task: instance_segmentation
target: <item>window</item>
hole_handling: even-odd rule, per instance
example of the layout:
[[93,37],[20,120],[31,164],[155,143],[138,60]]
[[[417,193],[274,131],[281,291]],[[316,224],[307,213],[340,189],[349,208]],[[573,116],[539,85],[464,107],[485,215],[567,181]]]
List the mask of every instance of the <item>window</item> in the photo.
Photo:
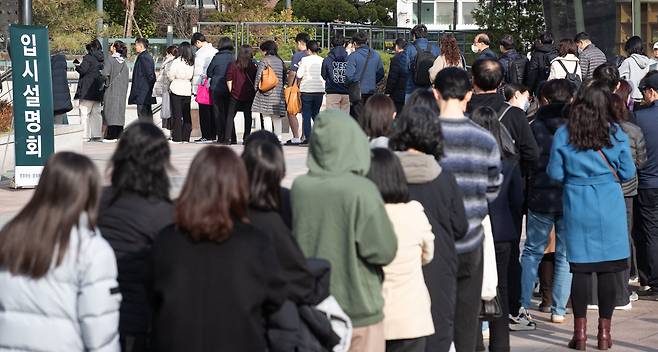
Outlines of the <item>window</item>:
[[421,14],[421,23],[428,24],[429,24],[433,23],[434,19],[434,3],[432,2],[423,2],[421,8],[422,13]]
[[462,5],[462,24],[467,25],[472,25],[476,24],[474,18],[472,14],[472,11],[478,8],[478,6],[479,6],[477,2],[463,2]]
[[441,25],[453,25],[453,6],[454,6],[452,2],[437,2],[436,7],[436,19],[435,23]]

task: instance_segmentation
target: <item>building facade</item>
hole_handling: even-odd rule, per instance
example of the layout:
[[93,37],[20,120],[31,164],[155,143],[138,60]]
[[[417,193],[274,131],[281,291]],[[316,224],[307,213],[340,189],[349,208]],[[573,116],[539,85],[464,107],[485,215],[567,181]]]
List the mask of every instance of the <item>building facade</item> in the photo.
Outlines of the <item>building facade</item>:
[[20,18],[20,11],[19,0],[0,0],[0,50],[5,49],[8,39],[9,25],[13,23],[18,23]]
[[420,23],[424,24],[431,30],[446,30],[450,29],[463,30],[470,30],[478,28],[472,15],[472,11],[478,7],[478,0],[457,0],[457,28],[452,28],[453,24],[454,4],[454,0],[397,0],[397,23],[398,27],[412,27],[419,23],[419,18],[418,13],[420,8]]

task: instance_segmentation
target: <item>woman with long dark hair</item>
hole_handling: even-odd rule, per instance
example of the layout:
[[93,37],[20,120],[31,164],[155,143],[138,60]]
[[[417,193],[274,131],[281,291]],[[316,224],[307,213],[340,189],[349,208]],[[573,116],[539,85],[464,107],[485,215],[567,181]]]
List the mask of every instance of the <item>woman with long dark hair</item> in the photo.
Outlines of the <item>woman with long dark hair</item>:
[[250,224],[248,219],[249,189],[246,169],[239,157],[228,147],[208,146],[198,152],[192,163],[175,209],[175,224],[164,229],[154,242],[152,258],[153,276],[153,330],[154,350],[163,352],[174,351],[265,351],[267,347],[265,332],[265,318],[280,307],[286,297],[285,281],[281,279],[277,256],[271,237]]
[[147,294],[146,286],[150,279],[148,273],[148,259],[154,239],[161,230],[173,222],[173,205],[169,198],[170,184],[167,171],[170,167],[170,149],[169,144],[161,129],[150,123],[138,122],[132,124],[125,130],[111,159],[111,186],[104,189],[100,204],[98,225],[104,237],[112,247],[116,254],[119,273],[119,282],[123,298],[120,310],[119,332],[122,350],[137,352],[150,350],[148,337],[151,315]]
[[455,67],[464,68],[464,61],[456,39],[453,34],[445,34],[439,39],[441,56],[440,54],[435,61],[429,72],[431,82],[433,83],[439,71],[447,67]]
[[217,132],[217,142],[225,144],[236,144],[236,139],[233,119],[229,119],[230,91],[227,84],[227,74],[229,66],[235,61],[233,41],[227,37],[221,37],[218,42],[218,51],[214,56],[207,69],[207,76],[210,80],[210,89],[212,93],[213,101],[213,111],[215,118],[215,125]]
[[[259,63],[254,86],[256,93],[251,111],[261,114],[261,118],[262,128],[275,134],[279,138],[281,138],[283,117],[287,116],[286,105],[284,98],[284,90],[283,90],[285,71],[285,64],[278,54],[278,45],[273,41],[269,40],[264,42],[260,45],[260,49],[265,56]],[[260,91],[259,86],[263,74],[268,67],[272,69],[276,75],[278,82],[277,86],[268,91]]]
[[228,110],[228,117],[226,126],[226,130],[230,132],[231,136],[235,134],[233,121],[238,110],[243,112],[244,120],[244,124],[243,143],[251,133],[252,123],[252,106],[255,95],[254,84],[257,71],[257,67],[253,59],[253,51],[250,45],[244,45],[239,48],[236,62],[229,64],[226,78],[228,89],[231,94]]
[[170,93],[172,132],[172,141],[175,143],[188,143],[189,141],[192,129],[191,112],[192,79],[194,75],[194,56],[192,52],[192,46],[187,42],[182,42],[178,48],[178,57],[172,62],[167,74],[171,83],[169,87]]
[[103,69],[102,73],[105,78],[105,87],[103,112],[104,122],[107,127],[105,139],[111,141],[118,139],[122,132],[125,124],[126,106],[126,100],[129,84],[129,69],[126,61],[128,50],[126,44],[121,41],[115,41],[110,48],[111,56]]
[[74,98],[79,100],[79,106],[80,110],[82,127],[85,140],[94,141],[102,141],[102,117],[101,112],[102,108],[101,103],[103,99],[102,86],[104,82],[102,78],[101,73],[104,67],[104,55],[102,46],[98,39],[93,39],[86,47],[87,54],[83,58],[82,62],[74,68],[79,74],[78,86]]
[[101,176],[93,162],[85,156],[69,152],[62,152],[51,156],[42,172],[38,186],[29,202],[0,232],[0,346],[7,350],[58,351],[95,351],[100,350],[119,351],[119,337],[117,332],[121,297],[117,283],[117,272],[115,255],[96,227],[96,222]]
[[606,350],[612,346],[610,331],[612,315],[615,307],[616,293],[622,291],[623,271],[628,267],[627,260],[630,254],[624,197],[620,183],[631,179],[637,174],[627,136],[616,122],[611,104],[611,94],[605,83],[593,82],[581,90],[570,109],[567,125],[559,128],[555,135],[547,168],[548,176],[564,185],[563,198],[565,235],[568,259],[573,275],[571,294],[574,316],[574,335],[568,346],[573,349],[586,350],[587,305],[592,283],[592,274],[596,272],[598,280],[599,326],[598,348]]

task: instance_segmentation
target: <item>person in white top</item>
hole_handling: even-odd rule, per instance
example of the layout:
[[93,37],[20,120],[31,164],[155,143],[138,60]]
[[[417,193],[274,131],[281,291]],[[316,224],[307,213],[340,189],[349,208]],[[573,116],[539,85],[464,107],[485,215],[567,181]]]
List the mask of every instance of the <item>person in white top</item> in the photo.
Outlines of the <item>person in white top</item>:
[[300,81],[300,88],[302,104],[303,130],[304,141],[301,143],[307,143],[311,134],[312,122],[319,113],[323,101],[325,90],[325,82],[322,76],[322,68],[323,58],[319,56],[321,49],[318,41],[312,40],[307,43],[308,56],[301,59],[297,73],[297,77]]
[[562,39],[558,45],[558,50],[559,56],[551,61],[550,72],[548,80],[557,79],[565,79],[568,74],[575,74],[582,79],[582,73],[579,60],[577,56],[578,47],[572,39]]
[[388,216],[394,228],[398,242],[398,249],[394,261],[383,268],[384,274],[383,293],[384,301],[384,329],[386,341],[386,350],[424,351],[427,337],[435,333],[431,310],[431,302],[429,293],[425,283],[422,266],[431,262],[434,255],[434,236],[431,225],[421,204],[416,201],[409,201],[409,192],[405,175],[399,159],[391,150],[383,148],[374,148],[372,152],[372,159],[368,177],[378,188],[383,197]]
[[172,142],[176,143],[189,142],[192,127],[191,114],[191,108],[192,82],[194,71],[194,58],[191,45],[186,42],[182,42],[178,49],[178,57],[172,61],[167,74],[171,83],[169,87],[170,95],[171,112]]
[[[208,67],[214,56],[218,52],[202,33],[197,32],[192,35],[190,44],[198,49],[194,55],[194,73],[192,81],[192,94],[196,95],[198,87],[206,77]],[[216,138],[217,130],[215,124],[215,118],[212,105],[199,104],[199,120],[202,137],[194,141],[197,143],[212,143]]]

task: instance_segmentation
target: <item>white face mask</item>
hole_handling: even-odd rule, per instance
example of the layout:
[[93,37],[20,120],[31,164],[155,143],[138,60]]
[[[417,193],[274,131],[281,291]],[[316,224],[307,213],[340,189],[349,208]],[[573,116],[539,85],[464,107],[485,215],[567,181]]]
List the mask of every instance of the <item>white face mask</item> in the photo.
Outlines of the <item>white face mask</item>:
[[527,112],[530,106],[530,102],[528,98],[521,98],[523,99],[521,105],[521,109]]
[[471,48],[472,52],[476,54],[479,53],[479,48],[474,44],[472,44]]

